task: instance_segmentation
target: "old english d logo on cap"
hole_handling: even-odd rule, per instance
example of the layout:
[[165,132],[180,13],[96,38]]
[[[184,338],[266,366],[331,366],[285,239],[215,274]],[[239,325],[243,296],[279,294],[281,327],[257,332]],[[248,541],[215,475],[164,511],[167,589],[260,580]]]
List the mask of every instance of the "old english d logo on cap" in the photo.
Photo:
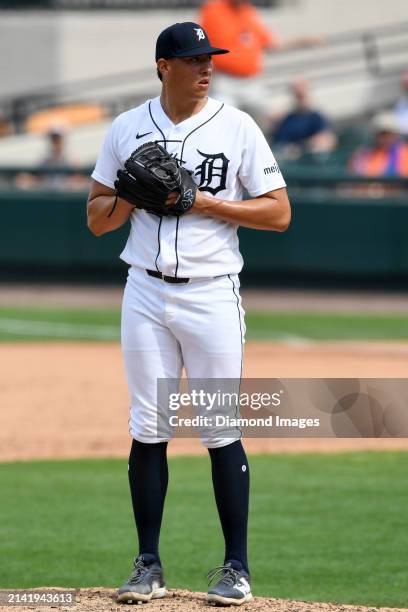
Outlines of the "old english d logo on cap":
[[184,22],[182,23],[177,23],[163,30],[158,37],[156,45],[156,61],[161,58],[166,59],[181,57],[190,57],[208,54],[212,55],[217,54],[224,54],[230,52],[226,49],[212,47],[207,35],[203,28],[199,24],[192,22]]
[[198,41],[199,40],[203,40],[205,39],[205,35],[203,30],[200,28],[194,28],[197,34]]

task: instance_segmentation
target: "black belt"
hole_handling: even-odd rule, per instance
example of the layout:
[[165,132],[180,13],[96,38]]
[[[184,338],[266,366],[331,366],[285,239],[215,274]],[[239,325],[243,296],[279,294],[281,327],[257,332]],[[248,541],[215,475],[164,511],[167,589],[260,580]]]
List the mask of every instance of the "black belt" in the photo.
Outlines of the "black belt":
[[175,284],[188,283],[190,280],[190,278],[185,278],[175,277],[164,275],[159,271],[151,270],[146,269],[147,274],[150,276],[161,279],[165,282]]

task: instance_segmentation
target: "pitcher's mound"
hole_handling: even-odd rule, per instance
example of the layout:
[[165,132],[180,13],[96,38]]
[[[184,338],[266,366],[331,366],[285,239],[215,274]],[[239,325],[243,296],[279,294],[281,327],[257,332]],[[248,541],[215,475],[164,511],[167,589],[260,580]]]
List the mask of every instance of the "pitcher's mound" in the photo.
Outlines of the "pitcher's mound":
[[[90,589],[77,589],[76,594],[76,603],[75,607],[60,606],[59,611],[84,612],[100,612],[104,611],[125,612],[136,612],[136,610],[158,612],[209,612],[216,609],[222,610],[226,607],[215,607],[205,602],[205,593],[196,593],[185,590],[169,590],[165,598],[153,600],[145,604],[116,604],[116,591],[112,589],[100,588],[92,588]],[[294,601],[278,599],[255,597],[252,601],[241,606],[232,606],[228,608],[231,612],[236,609],[260,612],[352,612],[408,612],[408,609],[386,608],[379,608],[349,605]],[[38,612],[55,612],[55,607],[42,606],[38,607],[32,605],[27,607],[11,606],[15,610],[38,610]],[[10,607],[0,606],[1,611],[10,612]],[[42,587],[47,590],[55,590],[55,587]]]

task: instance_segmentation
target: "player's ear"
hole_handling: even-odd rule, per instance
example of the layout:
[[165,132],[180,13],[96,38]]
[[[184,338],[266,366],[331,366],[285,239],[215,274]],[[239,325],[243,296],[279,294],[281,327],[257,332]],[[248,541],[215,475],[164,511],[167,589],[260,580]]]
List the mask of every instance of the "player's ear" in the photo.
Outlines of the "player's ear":
[[162,81],[163,81],[163,77],[167,75],[169,67],[169,61],[163,58],[160,58],[157,62],[157,70],[158,78]]

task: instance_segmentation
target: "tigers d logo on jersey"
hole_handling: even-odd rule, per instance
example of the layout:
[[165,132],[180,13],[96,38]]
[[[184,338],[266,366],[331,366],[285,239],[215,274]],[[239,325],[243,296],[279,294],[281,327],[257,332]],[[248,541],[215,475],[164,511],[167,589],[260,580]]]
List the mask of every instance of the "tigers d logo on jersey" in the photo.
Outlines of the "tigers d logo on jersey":
[[198,188],[203,191],[208,191],[214,195],[226,188],[226,181],[228,166],[230,160],[222,153],[214,154],[207,154],[202,152],[197,149],[197,152],[204,158],[201,164],[196,166],[194,175],[199,177],[199,183]]

